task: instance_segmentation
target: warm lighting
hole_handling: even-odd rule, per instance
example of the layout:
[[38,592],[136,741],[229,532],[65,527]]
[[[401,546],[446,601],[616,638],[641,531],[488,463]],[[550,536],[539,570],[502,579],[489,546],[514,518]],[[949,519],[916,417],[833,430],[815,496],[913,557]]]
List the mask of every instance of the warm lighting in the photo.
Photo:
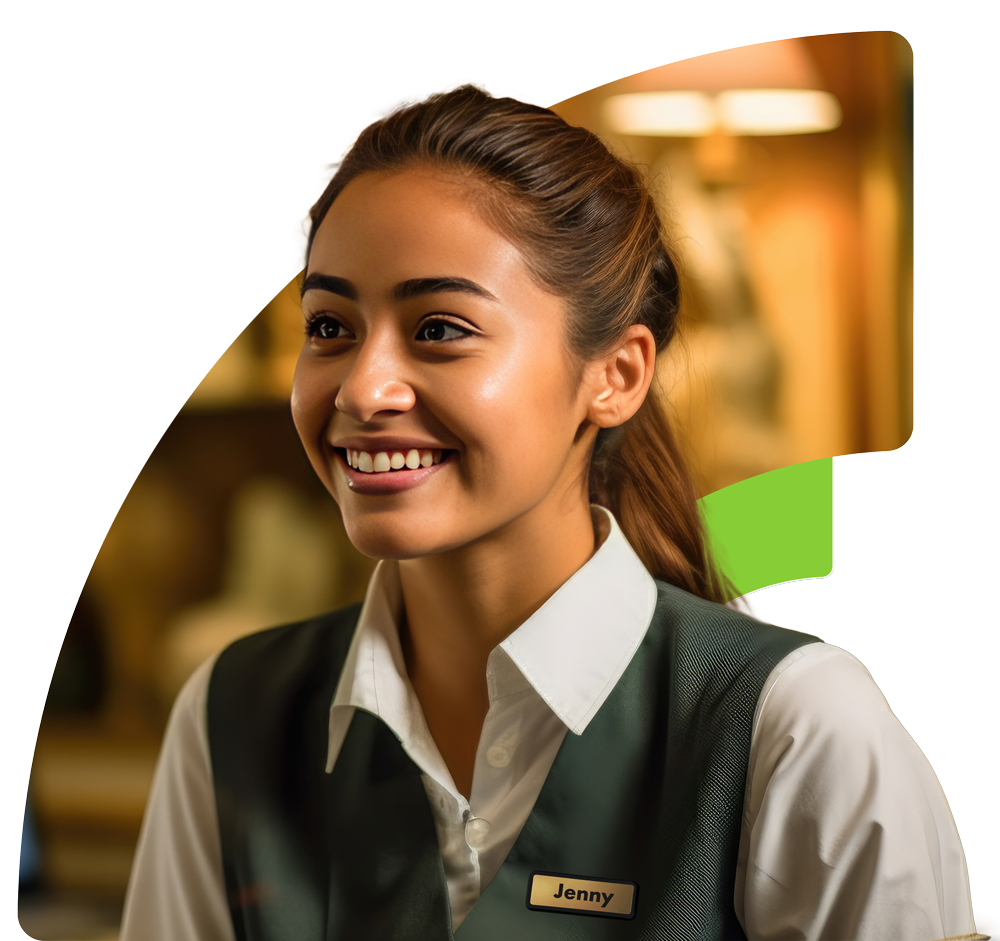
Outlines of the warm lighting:
[[716,95],[695,91],[651,91],[612,96],[604,104],[605,119],[618,133],[650,136],[698,137],[720,132],[735,135],[755,136],[810,133],[832,130],[840,125],[841,111],[837,99],[827,92],[797,89],[744,89],[723,91]]
[[181,133],[181,147],[187,157],[197,163],[228,164],[332,163],[340,159],[360,130],[375,117],[375,107],[361,80],[356,78],[206,78],[192,104],[190,119]]
[[842,117],[838,100],[828,92],[812,61],[807,44],[801,39],[789,39],[735,48],[672,63],[631,76],[620,85],[622,93],[606,100],[604,116],[610,128],[623,134],[667,137],[746,136],[800,134],[831,130],[839,126]]
[[713,97],[702,92],[690,91],[663,91],[659,92],[645,92],[612,96],[604,103],[605,117],[614,129],[622,133],[652,136],[703,136],[712,133],[718,120]]
[[839,126],[841,119],[841,109],[835,96],[824,91],[783,89],[770,90],[759,89],[721,92],[716,99],[721,129],[733,134],[754,136],[811,133],[831,130]]

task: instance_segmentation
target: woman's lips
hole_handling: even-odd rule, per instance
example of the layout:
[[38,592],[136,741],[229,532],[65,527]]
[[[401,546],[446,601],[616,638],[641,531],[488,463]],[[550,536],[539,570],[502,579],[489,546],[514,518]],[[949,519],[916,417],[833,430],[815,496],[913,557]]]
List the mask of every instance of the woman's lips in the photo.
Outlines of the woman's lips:
[[[361,494],[389,494],[401,492],[416,487],[445,466],[456,452],[438,449],[419,449],[417,461],[411,455],[417,449],[409,449],[411,456],[407,462],[407,452],[384,451],[375,453],[336,448],[337,460],[345,472],[350,490]],[[394,468],[393,464],[399,464],[398,453],[403,455],[403,466]],[[388,469],[382,469],[388,463]]]

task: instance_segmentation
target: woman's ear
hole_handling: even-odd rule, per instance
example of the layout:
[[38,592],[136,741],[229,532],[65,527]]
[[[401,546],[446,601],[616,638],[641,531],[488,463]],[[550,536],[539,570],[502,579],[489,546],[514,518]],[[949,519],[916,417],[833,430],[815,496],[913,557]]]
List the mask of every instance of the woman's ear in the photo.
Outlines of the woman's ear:
[[621,342],[610,352],[591,361],[587,366],[591,381],[588,417],[597,427],[608,428],[621,425],[634,415],[644,400],[653,377],[656,357],[656,344],[651,332],[645,325],[634,325],[629,328]]

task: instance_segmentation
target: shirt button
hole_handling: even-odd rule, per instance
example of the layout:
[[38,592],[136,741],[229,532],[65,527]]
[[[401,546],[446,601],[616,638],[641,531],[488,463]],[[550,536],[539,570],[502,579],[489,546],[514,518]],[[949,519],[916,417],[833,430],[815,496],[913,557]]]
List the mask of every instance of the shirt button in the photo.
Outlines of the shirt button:
[[482,849],[486,842],[491,828],[490,823],[485,819],[476,817],[472,817],[465,823],[465,839],[470,848],[477,850]]
[[492,767],[497,768],[502,768],[508,765],[512,756],[512,750],[509,745],[497,743],[491,746],[486,753],[487,760]]

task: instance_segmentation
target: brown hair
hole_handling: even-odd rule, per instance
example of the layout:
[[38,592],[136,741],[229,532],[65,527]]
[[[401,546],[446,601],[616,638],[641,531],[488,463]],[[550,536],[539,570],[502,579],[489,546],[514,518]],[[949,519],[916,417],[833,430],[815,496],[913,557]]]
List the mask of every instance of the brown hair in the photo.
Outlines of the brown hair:
[[[632,324],[644,324],[651,330],[660,353],[674,336],[680,293],[677,269],[665,241],[663,225],[640,169],[611,152],[591,131],[570,125],[552,111],[508,98],[495,98],[470,85],[399,109],[364,129],[310,213],[311,223],[307,252],[327,211],[344,187],[361,173],[393,170],[416,164],[439,166],[466,176],[485,218],[520,248],[534,277],[548,290],[566,299],[570,313],[568,343],[582,361],[613,348]],[[710,560],[694,488],[654,384],[637,413],[621,427],[599,432],[590,465],[590,499],[612,510],[632,546],[653,575],[710,600],[726,601],[728,584]]]

